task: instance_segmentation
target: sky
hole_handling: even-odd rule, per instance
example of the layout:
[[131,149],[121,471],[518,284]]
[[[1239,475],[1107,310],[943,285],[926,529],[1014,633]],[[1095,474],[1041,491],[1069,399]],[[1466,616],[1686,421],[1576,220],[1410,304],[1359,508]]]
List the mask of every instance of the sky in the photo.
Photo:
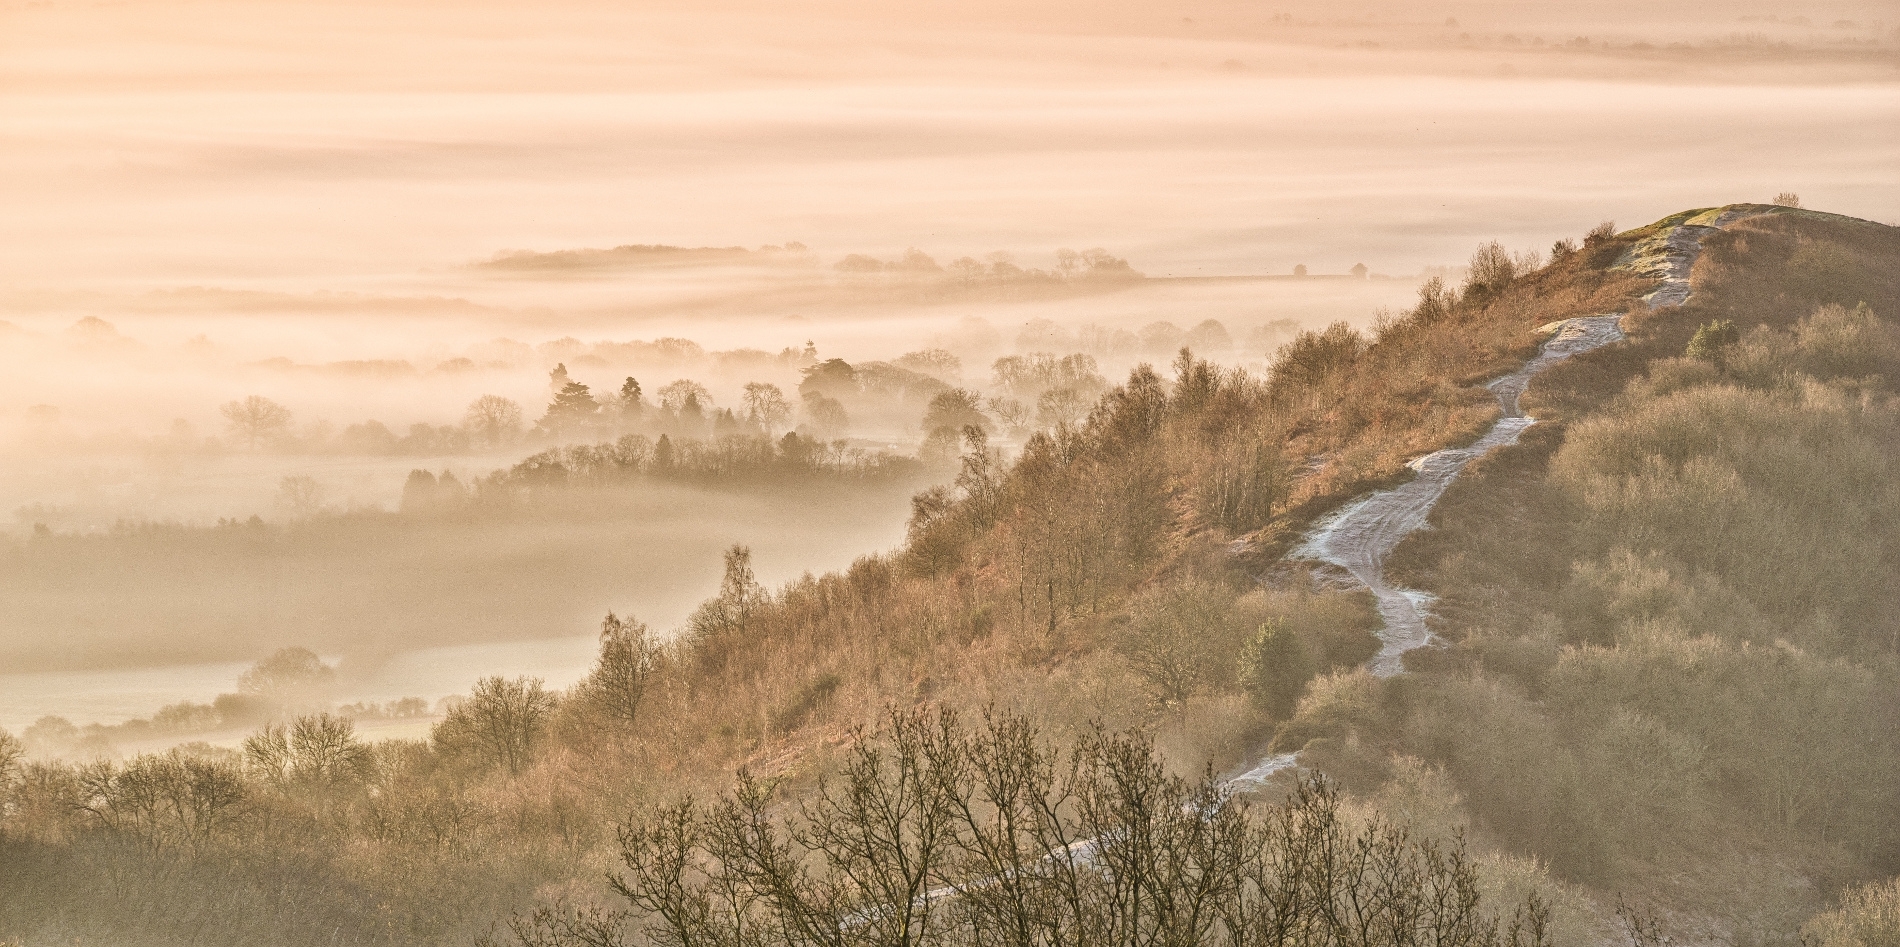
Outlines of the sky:
[[[1106,245],[1151,274],[1288,272],[1298,262],[1336,273],[1358,261],[1392,273],[1457,261],[1481,238],[1540,246],[1614,216],[1634,225],[1680,209],[1799,192],[1810,206],[1884,220],[1897,216],[1894,30],[1878,4],[1669,5],[1663,22],[1646,5],[1570,4],[1556,21],[1539,4],[1311,6],[1275,13],[1230,3],[1050,7],[1028,16],[930,6],[711,5],[688,15],[653,5],[153,2],[7,4],[0,50],[1,277],[11,290],[135,291],[163,285],[462,294],[443,271],[499,251],[651,243],[723,246],[801,242],[825,252],[1047,253],[1060,245]],[[1804,14],[1808,27],[1761,21]]]

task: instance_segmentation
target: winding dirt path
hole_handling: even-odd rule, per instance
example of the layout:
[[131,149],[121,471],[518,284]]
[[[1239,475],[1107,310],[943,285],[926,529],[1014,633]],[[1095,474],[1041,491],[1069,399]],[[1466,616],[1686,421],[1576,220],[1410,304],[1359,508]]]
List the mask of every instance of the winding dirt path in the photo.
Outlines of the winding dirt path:
[[[1486,384],[1499,402],[1503,414],[1478,440],[1468,446],[1441,450],[1416,459],[1408,464],[1418,475],[1407,483],[1355,499],[1317,523],[1289,557],[1316,561],[1342,570],[1374,594],[1384,624],[1378,633],[1383,645],[1366,667],[1376,677],[1390,677],[1403,671],[1403,654],[1433,641],[1425,619],[1432,595],[1386,582],[1383,562],[1407,535],[1425,526],[1431,509],[1470,461],[1515,442],[1534,421],[1520,410],[1519,399],[1533,376],[1565,359],[1622,339],[1619,313],[1563,320],[1543,328],[1553,331],[1536,356],[1516,371]],[[1227,786],[1242,791],[1261,787],[1278,772],[1298,766],[1296,753],[1273,755],[1228,778]]]
[[1291,556],[1321,562],[1343,569],[1376,596],[1384,627],[1379,633],[1384,645],[1367,667],[1377,677],[1391,676],[1403,670],[1403,653],[1430,643],[1431,636],[1424,619],[1430,595],[1388,583],[1383,576],[1383,562],[1406,536],[1425,526],[1431,509],[1468,464],[1495,449],[1515,443],[1523,431],[1535,422],[1520,411],[1518,401],[1532,377],[1566,358],[1623,339],[1619,314],[1569,319],[1545,328],[1555,330],[1538,354],[1518,370],[1488,384],[1502,408],[1502,416],[1477,441],[1467,446],[1436,451],[1408,464],[1418,475],[1400,486],[1372,493],[1352,502],[1318,523]]
[[[1541,328],[1552,333],[1534,358],[1516,371],[1488,383],[1502,410],[1502,416],[1473,444],[1427,454],[1408,464],[1418,475],[1407,483],[1355,499],[1317,523],[1289,557],[1319,562],[1344,572],[1375,595],[1384,626],[1378,633],[1383,645],[1366,667],[1376,677],[1390,677],[1403,671],[1403,654],[1433,641],[1425,620],[1432,595],[1386,582],[1383,562],[1407,535],[1425,526],[1431,509],[1468,463],[1494,450],[1514,443],[1535,420],[1523,414],[1518,401],[1534,376],[1565,359],[1623,339],[1619,313],[1568,319]],[[1660,280],[1662,285],[1643,298],[1649,309],[1680,305],[1690,296],[1690,275],[1704,236],[1740,220],[1769,210],[1758,205],[1736,205],[1680,215],[1673,225],[1636,243],[1613,267]],[[1260,787],[1276,773],[1297,766],[1296,754],[1273,755],[1228,778],[1227,785],[1239,791]]]

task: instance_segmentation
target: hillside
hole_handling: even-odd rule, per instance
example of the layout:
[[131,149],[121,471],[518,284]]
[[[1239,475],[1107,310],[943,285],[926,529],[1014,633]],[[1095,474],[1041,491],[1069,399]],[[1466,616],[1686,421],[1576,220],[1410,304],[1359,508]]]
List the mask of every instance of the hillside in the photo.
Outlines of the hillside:
[[[1428,283],[1415,307],[1363,334],[1341,323],[1284,346],[1266,379],[1215,367],[1184,351],[1166,373],[1139,367],[1078,425],[1036,435],[1010,464],[971,431],[955,486],[918,494],[904,547],[771,590],[757,585],[743,549],[729,552],[723,589],[664,644],[636,623],[609,615],[595,675],[568,695],[494,680],[423,742],[364,745],[312,718],[302,731],[266,731],[243,756],[184,752],[117,765],[12,764],[0,840],[0,938],[115,943],[466,943],[513,913],[556,904],[526,943],[595,943],[569,907],[624,903],[598,880],[638,852],[658,805],[727,790],[740,767],[761,825],[811,803],[819,778],[864,762],[854,727],[878,725],[892,707],[1004,714],[1082,762],[1077,787],[1148,750],[1179,772],[1249,770],[1269,749],[1337,783],[1346,799],[1298,805],[1376,829],[1380,817],[1437,846],[1468,829],[1472,897],[1508,906],[1533,891],[1552,907],[1544,942],[1585,943],[1604,935],[1619,893],[1682,939],[1781,943],[1849,886],[1900,873],[1900,802],[1895,710],[1900,514],[1896,477],[1900,230],[1849,218],[1740,205],[1687,213],[1621,235],[1606,226],[1540,260],[1480,247],[1464,286]],[[1426,612],[1438,642],[1368,674],[1386,618],[1368,590],[1295,555],[1317,522],[1366,492],[1416,482],[1415,458],[1472,443],[1508,412],[1485,382],[1512,374],[1540,352],[1553,324],[1611,315],[1625,337],[1547,365],[1512,402],[1533,419],[1449,484],[1430,521],[1382,564],[1394,581],[1438,597]],[[857,890],[845,932],[897,902]],[[1289,769],[1253,793],[1268,813],[1292,783]]]
[[[1519,444],[1479,463],[1447,495],[1432,525],[1399,550],[1394,568],[1411,584],[1440,594],[1435,630],[1455,644],[1433,654],[1400,706],[1362,721],[1381,743],[1444,766],[1466,799],[1475,826],[1510,848],[1536,853],[1560,873],[1609,889],[1641,892],[1681,912],[1679,937],[1731,942],[1778,942],[1842,887],[1900,873],[1900,800],[1895,708],[1900,496],[1895,491],[1900,334],[1890,316],[1900,302],[1900,232],[1834,215],[1783,212],[1739,221],[1703,236],[1687,303],[1633,319],[1628,344],[1552,372],[1527,398],[1533,410],[1569,419],[1532,428]],[[1337,719],[1320,726],[1337,736],[1360,726]]]

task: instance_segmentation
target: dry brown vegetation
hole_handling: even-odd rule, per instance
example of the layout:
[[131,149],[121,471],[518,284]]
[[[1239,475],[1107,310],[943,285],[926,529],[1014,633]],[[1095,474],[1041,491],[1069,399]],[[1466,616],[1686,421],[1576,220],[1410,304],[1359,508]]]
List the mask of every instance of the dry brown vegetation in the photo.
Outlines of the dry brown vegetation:
[[[1083,742],[1094,726],[1143,733],[1177,767],[1230,766],[1272,738],[1429,832],[1471,821],[1488,843],[1544,858],[1573,880],[1622,885],[1709,855],[1785,859],[1793,872],[1840,864],[1871,873],[1893,843],[1849,827],[1891,812],[1891,725],[1872,713],[1891,672],[1890,589],[1866,587],[1867,568],[1892,568],[1893,510],[1888,382],[1786,374],[1859,353],[1891,327],[1850,307],[1861,299],[1892,312],[1891,247],[1831,237],[1824,222],[1784,217],[1711,240],[1691,308],[1633,319],[1634,343],[1552,371],[1527,398],[1540,416],[1574,422],[1543,424],[1452,495],[1438,531],[1410,552],[1411,569],[1446,596],[1441,623],[1460,643],[1390,682],[1347,671],[1369,653],[1376,621],[1364,594],[1313,588],[1303,574],[1281,574],[1262,591],[1258,574],[1319,511],[1402,475],[1411,457],[1473,438],[1497,413],[1478,381],[1505,373],[1534,351],[1539,324],[1631,308],[1644,282],[1607,268],[1628,241],[1600,233],[1544,268],[1486,250],[1461,291],[1431,285],[1417,309],[1364,336],[1343,326],[1304,335],[1281,351],[1269,382],[1180,354],[1168,377],[1140,367],[1080,421],[1037,436],[1006,466],[978,427],[965,428],[956,485],[917,495],[908,543],[839,572],[763,588],[742,549],[728,555],[723,586],[663,648],[611,617],[596,675],[570,696],[544,699],[532,681],[490,681],[430,743],[378,743],[345,769],[298,759],[292,739],[273,772],[341,774],[310,780],[260,778],[258,754],[183,753],[90,771],[37,762],[14,768],[0,859],[0,932],[138,942],[454,942],[531,903],[595,903],[626,812],[724,788],[738,766],[758,780],[756,805],[778,812],[855,753],[854,728],[895,707],[997,708],[1022,715],[1058,747]],[[1764,564],[1763,507],[1692,478],[1720,459],[1751,489],[1796,491],[1800,469],[1833,478],[1803,501],[1833,517],[1815,530],[1867,527],[1862,571],[1836,576],[1798,552]],[[1712,314],[1753,327],[1739,300],[1779,313],[1763,286],[1784,286],[1801,314],[1826,301],[1850,306],[1745,334],[1720,366],[1667,361]],[[1656,468],[1650,494],[1618,494],[1634,445],[1670,446],[1694,425],[1723,432],[1708,443],[1776,442]],[[1507,860],[1486,886],[1554,890],[1539,871]],[[1523,529],[1479,513],[1478,490],[1496,491]],[[1719,508],[1739,532],[1710,543],[1701,511]],[[1785,761],[1752,771],[1767,747]],[[1649,380],[1616,392],[1653,363]],[[1689,872],[1712,887],[1728,876]]]
[[[1391,691],[1395,703],[1350,722],[1338,714],[1314,731],[1414,753],[1448,767],[1481,830],[1511,847],[1548,857],[1558,871],[1608,887],[1641,891],[1708,916],[1683,921],[1684,932],[1766,943],[1789,937],[1841,882],[1894,875],[1900,816],[1900,750],[1891,695],[1900,675],[1895,574],[1900,574],[1900,452],[1900,336],[1892,317],[1900,308],[1900,239],[1890,227],[1781,214],[1744,222],[1706,241],[1689,304],[1632,318],[1631,342],[1552,369],[1527,398],[1536,413],[1571,420],[1534,426],[1519,443],[1474,466],[1394,560],[1411,584],[1440,593],[1437,630],[1458,644],[1419,663],[1431,672]],[[1377,749],[1337,768],[1377,782]],[[1701,328],[1731,323],[1728,344],[1692,346]]]

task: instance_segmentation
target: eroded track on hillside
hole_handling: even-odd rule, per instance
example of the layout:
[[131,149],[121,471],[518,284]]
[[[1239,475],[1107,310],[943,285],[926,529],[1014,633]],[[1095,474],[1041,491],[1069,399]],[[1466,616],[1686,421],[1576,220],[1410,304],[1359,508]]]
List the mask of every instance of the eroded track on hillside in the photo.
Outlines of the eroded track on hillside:
[[1622,339],[1621,316],[1612,314],[1569,319],[1545,328],[1553,333],[1536,356],[1516,371],[1488,384],[1501,407],[1501,416],[1478,440],[1468,446],[1445,449],[1418,458],[1408,465],[1417,475],[1402,485],[1362,496],[1319,522],[1290,556],[1340,568],[1375,595],[1384,626],[1379,633],[1383,646],[1367,666],[1374,676],[1391,676],[1403,670],[1403,654],[1430,642],[1431,636],[1424,619],[1430,595],[1389,583],[1383,573],[1384,562],[1406,536],[1425,526],[1431,509],[1468,464],[1498,448],[1514,444],[1534,420],[1521,412],[1518,401],[1531,378],[1565,359]]
[[[1564,360],[1623,339],[1620,313],[1567,319],[1541,328],[1550,334],[1536,355],[1518,370],[1486,384],[1500,405],[1501,416],[1475,443],[1428,454],[1408,464],[1418,475],[1404,484],[1357,498],[1316,523],[1288,558],[1313,561],[1350,583],[1373,592],[1384,625],[1378,633],[1383,646],[1365,667],[1373,676],[1390,677],[1404,670],[1404,654],[1433,642],[1426,620],[1432,595],[1388,582],[1383,571],[1384,562],[1405,537],[1426,525],[1431,510],[1467,465],[1494,450],[1514,443],[1536,421],[1523,413],[1519,400],[1533,377]],[[1613,267],[1662,281],[1660,286],[1643,298],[1649,309],[1681,305],[1690,295],[1690,274],[1706,235],[1761,211],[1750,204],[1688,214],[1670,227],[1636,242]],[[1277,773],[1298,766],[1296,753],[1273,755],[1227,778],[1228,787],[1242,791],[1261,786]]]

